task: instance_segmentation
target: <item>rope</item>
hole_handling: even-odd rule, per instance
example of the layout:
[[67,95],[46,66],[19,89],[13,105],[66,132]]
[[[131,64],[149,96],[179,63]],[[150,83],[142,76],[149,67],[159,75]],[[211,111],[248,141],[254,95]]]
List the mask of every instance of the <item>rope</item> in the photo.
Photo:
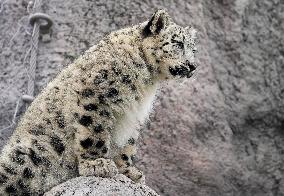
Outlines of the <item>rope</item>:
[[34,95],[35,78],[35,74],[37,58],[38,47],[39,33],[39,26],[38,22],[35,22],[34,25],[31,41],[31,50],[30,61],[29,74],[28,87],[27,94],[33,97]]
[[[38,51],[38,47],[39,37],[40,31],[46,31],[52,26],[52,22],[51,18],[47,15],[43,13],[40,13],[41,0],[35,0],[33,8],[33,14],[29,17],[29,21],[32,26],[33,24],[33,29],[31,41],[30,65],[28,75],[28,85],[27,94],[22,96],[23,101],[27,102],[28,103],[32,102],[34,98],[35,78],[37,59]],[[41,23],[41,19],[45,21],[45,23]]]
[[[27,95],[25,95],[21,98],[26,102],[34,100],[33,99],[34,94],[35,78],[35,74],[37,58],[38,47],[39,31],[39,22],[36,22],[36,20],[33,24],[33,30],[31,40],[31,48],[30,61],[30,65],[28,74],[29,74],[28,80],[28,84]],[[41,4],[41,2],[40,0],[36,0],[34,1],[33,12],[36,12],[39,8]],[[28,96],[28,99],[24,99],[27,98]]]
[[[27,94],[23,95],[19,100],[18,98],[12,121],[9,126],[6,127],[0,130],[0,133],[4,130],[8,129],[16,125],[16,118],[19,108],[20,102],[21,98],[25,103],[31,103],[34,99],[35,77],[37,60],[38,50],[39,36],[40,32],[45,33],[47,33],[53,23],[51,18],[47,15],[43,13],[40,13],[41,1],[42,0],[35,0],[33,6],[33,13],[29,18],[29,22],[33,27],[31,38],[30,58],[30,64],[28,72],[28,81]],[[0,13],[3,9],[3,8],[5,1],[1,4],[0,9]],[[29,3],[27,10],[31,7]]]
[[20,99],[18,99],[16,105],[13,116],[12,121],[9,126],[6,127],[0,130],[0,133],[3,133],[1,132],[7,129],[12,128],[15,124],[16,126],[16,117],[19,109]]

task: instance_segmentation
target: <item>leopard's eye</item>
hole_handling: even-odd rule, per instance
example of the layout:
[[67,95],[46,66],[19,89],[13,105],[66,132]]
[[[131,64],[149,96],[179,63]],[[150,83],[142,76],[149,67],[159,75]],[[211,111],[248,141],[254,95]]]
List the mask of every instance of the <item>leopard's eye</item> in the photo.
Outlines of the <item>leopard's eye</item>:
[[176,41],[178,42],[176,42],[179,49],[184,49],[184,43],[182,42]]
[[184,48],[184,44],[181,40],[177,40],[173,38],[172,37],[171,42],[175,44],[178,48],[183,50]]

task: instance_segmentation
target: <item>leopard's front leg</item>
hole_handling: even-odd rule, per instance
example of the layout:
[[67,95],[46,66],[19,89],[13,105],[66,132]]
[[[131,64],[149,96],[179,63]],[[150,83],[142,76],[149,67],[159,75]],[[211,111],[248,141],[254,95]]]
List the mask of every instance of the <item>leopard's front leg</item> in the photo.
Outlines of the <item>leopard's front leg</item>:
[[76,145],[75,149],[78,161],[79,176],[92,176],[109,177],[113,177],[118,173],[118,169],[115,164],[114,161],[108,158],[110,146],[110,137],[108,132],[99,133],[94,135],[87,131],[82,130],[85,128],[82,128],[81,131],[76,134]]
[[80,160],[79,165],[79,175],[82,176],[92,176],[107,177],[111,177],[115,176],[118,172],[118,170],[113,160],[109,159],[102,158],[98,158],[94,160]]
[[145,183],[145,176],[144,176],[142,171],[141,171],[135,167],[134,168],[134,164],[136,157],[136,147],[132,139],[131,139],[129,143],[118,151],[118,153],[114,158],[114,160],[118,168],[119,173],[121,173],[128,177],[135,182],[140,183]]

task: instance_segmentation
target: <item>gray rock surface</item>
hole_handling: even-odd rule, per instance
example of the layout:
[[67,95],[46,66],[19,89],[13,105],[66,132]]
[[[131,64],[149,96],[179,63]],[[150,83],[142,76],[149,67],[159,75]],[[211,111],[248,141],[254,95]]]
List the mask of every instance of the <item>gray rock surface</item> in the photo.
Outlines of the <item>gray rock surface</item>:
[[[37,94],[56,73],[90,46],[94,44],[108,32],[145,20],[158,8],[166,8],[178,24],[195,26],[199,32],[198,54],[199,68],[194,78],[188,81],[164,84],[155,106],[155,111],[145,129],[141,141],[139,167],[146,173],[146,183],[161,195],[224,196],[284,196],[284,46],[284,0],[166,0],[162,1],[154,0],[143,1],[137,0],[96,1],[88,0],[50,0],[44,2],[43,10],[54,18],[54,24],[51,42],[40,43],[36,84]],[[27,25],[27,8],[28,0],[11,0],[5,1],[0,17],[0,90],[1,94],[0,105],[0,128],[9,125],[17,99],[26,91],[27,77],[24,60],[29,44],[30,36],[26,33],[31,30]],[[1,132],[1,146],[5,143],[13,129],[7,129]],[[18,116],[22,114],[24,107],[22,106]]]
[[148,196],[158,196],[158,194],[147,186],[145,185],[133,183],[130,179],[125,176],[121,174],[119,174],[112,178],[90,177],[80,177],[72,179],[53,188],[43,196],[85,196],[89,195],[102,196],[143,196],[147,195]]

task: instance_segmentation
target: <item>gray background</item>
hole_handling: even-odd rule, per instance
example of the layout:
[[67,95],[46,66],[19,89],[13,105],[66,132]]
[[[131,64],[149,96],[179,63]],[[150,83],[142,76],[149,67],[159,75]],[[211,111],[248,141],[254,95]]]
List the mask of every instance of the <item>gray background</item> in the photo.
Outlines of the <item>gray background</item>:
[[[54,19],[51,41],[47,43],[40,42],[39,46],[38,65],[36,73],[36,94],[64,67],[103,37],[105,33],[147,20],[157,8],[166,8],[175,21],[182,26],[192,25],[198,29],[198,50],[197,57],[199,66],[195,76],[191,79],[182,83],[172,82],[164,84],[155,106],[155,111],[151,116],[151,120],[144,129],[140,144],[140,158],[138,165],[145,172],[148,185],[162,195],[171,195],[213,196],[217,195],[244,196],[284,196],[284,46],[284,0],[172,0],[166,1],[150,0],[120,1],[68,0],[48,0],[43,3],[42,10]],[[1,0],[2,10],[0,18],[0,129],[10,125],[17,99],[27,90],[27,74],[28,58],[23,62],[29,46],[31,28],[28,24],[27,0]],[[2,147],[14,129],[6,129],[1,132],[0,142]],[[19,118],[24,108],[22,103]]]

